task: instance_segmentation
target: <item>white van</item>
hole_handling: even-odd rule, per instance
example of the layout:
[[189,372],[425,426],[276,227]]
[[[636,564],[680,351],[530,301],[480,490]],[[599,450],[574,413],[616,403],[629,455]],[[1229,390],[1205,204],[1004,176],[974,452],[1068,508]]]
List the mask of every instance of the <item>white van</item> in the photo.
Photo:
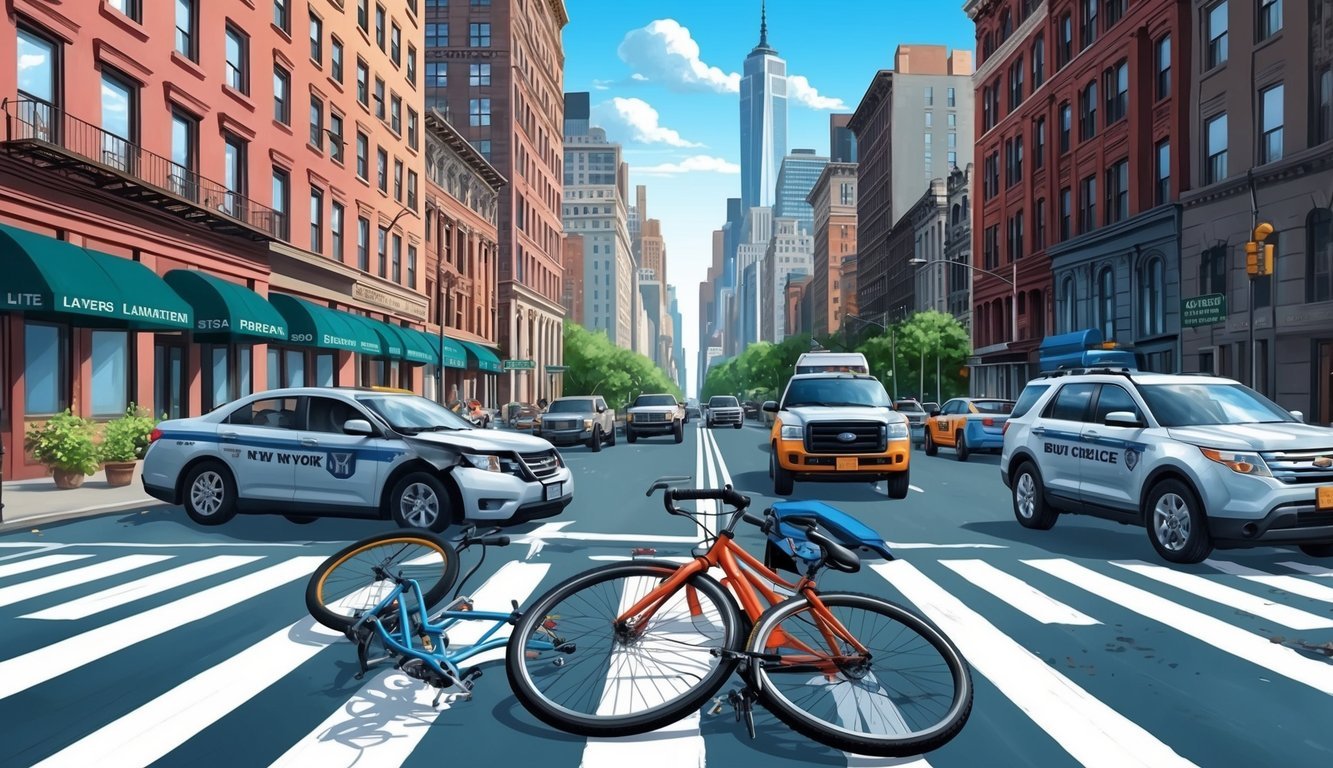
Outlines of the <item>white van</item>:
[[828,372],[843,373],[869,374],[868,362],[862,353],[846,353],[822,351],[801,354],[795,367],[795,374],[824,373]]

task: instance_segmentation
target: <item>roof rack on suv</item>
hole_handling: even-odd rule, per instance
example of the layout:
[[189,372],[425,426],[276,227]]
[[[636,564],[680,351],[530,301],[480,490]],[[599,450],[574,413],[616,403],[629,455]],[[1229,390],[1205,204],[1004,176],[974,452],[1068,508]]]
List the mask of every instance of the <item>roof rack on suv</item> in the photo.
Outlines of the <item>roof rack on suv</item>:
[[1129,378],[1139,372],[1126,367],[1101,367],[1097,368],[1065,368],[1039,373],[1035,378],[1039,379],[1046,378],[1056,378],[1071,375],[1119,375]]

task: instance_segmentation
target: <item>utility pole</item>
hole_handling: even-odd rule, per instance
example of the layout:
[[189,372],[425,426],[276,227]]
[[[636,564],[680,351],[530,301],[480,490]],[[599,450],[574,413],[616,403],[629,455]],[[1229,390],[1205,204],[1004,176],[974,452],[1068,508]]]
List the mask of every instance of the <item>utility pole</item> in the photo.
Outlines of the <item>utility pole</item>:
[[1246,267],[1248,279],[1248,342],[1250,369],[1249,386],[1258,390],[1258,365],[1254,335],[1255,313],[1254,303],[1255,289],[1254,285],[1257,278],[1272,275],[1274,265],[1274,245],[1263,243],[1274,230],[1273,226],[1266,222],[1255,224],[1251,240],[1245,243],[1246,255]]

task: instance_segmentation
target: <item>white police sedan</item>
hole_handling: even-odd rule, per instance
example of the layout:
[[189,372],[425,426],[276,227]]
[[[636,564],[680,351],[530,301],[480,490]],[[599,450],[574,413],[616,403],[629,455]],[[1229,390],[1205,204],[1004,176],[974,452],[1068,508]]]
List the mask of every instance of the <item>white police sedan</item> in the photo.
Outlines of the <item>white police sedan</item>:
[[301,524],[322,516],[389,517],[399,525],[442,531],[453,523],[470,520],[507,525],[557,515],[572,501],[573,479],[560,454],[544,439],[513,432],[479,429],[442,406],[414,394],[373,389],[316,387],[271,390],[245,397],[201,417],[164,421],[156,427],[143,462],[143,486],[152,497],[183,506],[191,519],[202,525],[222,525],[240,512],[279,513]]

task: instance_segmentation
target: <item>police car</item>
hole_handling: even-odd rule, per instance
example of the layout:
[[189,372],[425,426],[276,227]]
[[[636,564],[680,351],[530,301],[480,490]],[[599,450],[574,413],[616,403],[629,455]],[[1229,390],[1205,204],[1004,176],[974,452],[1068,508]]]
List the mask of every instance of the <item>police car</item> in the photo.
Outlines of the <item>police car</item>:
[[447,408],[414,394],[378,389],[338,388],[289,388],[249,395],[201,417],[160,422],[143,460],[142,484],[150,495],[173,504],[182,504],[191,519],[202,525],[222,525],[239,512],[278,512],[301,524],[322,516],[388,517],[401,526],[441,530],[464,519],[508,524],[557,515],[572,501],[573,479],[560,454],[544,439],[513,432],[479,429]]
[[1028,382],[1006,422],[1000,468],[1003,481],[1011,489],[1015,516],[1024,527],[1043,530],[1053,527],[1060,512],[1088,514],[1124,523],[1145,526],[1152,545],[1165,560],[1178,563],[1200,563],[1213,549],[1292,544],[1313,557],[1333,557],[1333,429],[1303,424],[1299,413],[1288,411],[1234,380],[1204,375],[1156,374],[1104,368],[1051,373]]

